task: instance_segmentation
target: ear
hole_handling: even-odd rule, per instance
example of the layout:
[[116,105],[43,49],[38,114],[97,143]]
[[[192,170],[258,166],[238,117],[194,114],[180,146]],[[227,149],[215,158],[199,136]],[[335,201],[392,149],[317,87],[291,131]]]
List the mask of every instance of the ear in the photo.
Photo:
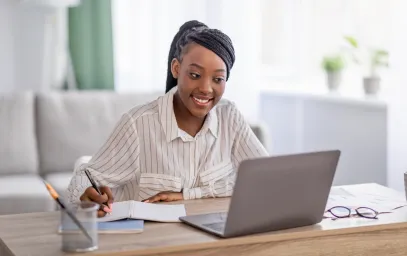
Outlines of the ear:
[[171,72],[174,78],[177,79],[179,75],[180,67],[180,61],[179,63],[178,59],[174,58],[171,63]]

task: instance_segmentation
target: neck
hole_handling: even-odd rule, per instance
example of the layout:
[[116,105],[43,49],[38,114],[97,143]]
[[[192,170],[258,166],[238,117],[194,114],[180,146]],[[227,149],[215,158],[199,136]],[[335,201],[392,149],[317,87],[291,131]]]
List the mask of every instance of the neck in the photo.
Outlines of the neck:
[[193,116],[190,112],[185,106],[176,92],[174,95],[173,102],[173,106],[174,112],[178,127],[189,134],[194,137],[199,131],[202,127],[205,120],[205,118],[200,118]]

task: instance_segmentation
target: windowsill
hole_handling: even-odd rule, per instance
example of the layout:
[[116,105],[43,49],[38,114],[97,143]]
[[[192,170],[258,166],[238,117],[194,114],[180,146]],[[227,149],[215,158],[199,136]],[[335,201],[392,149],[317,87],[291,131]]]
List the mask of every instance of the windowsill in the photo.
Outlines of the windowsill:
[[376,96],[371,96],[365,95],[363,91],[353,90],[346,90],[346,88],[341,88],[335,92],[330,92],[326,86],[317,86],[319,85],[311,86],[310,84],[304,85],[282,83],[280,84],[262,84],[259,89],[259,94],[263,95],[266,93],[271,93],[275,95],[279,95],[287,97],[300,97],[304,99],[322,100],[326,100],[341,103],[358,104],[381,107],[386,107],[387,103],[380,95]]

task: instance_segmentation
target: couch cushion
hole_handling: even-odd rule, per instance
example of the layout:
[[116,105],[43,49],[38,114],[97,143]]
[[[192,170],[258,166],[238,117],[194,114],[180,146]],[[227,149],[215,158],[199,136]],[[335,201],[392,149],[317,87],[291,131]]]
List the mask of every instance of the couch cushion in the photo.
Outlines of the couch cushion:
[[56,204],[48,192],[41,179],[38,175],[25,174],[23,175],[18,175],[0,176],[0,214],[7,214],[28,213],[33,212],[54,211],[56,208]]
[[34,95],[29,92],[24,93],[6,93],[0,94],[0,175],[5,174],[32,173],[36,173],[38,169],[38,163],[37,144],[35,134],[34,105]]
[[72,172],[75,162],[80,156],[87,155],[94,155],[106,140],[123,113],[135,106],[155,99],[162,93],[142,94],[121,94],[113,92],[101,91],[80,91],[78,92],[59,92],[43,94],[38,94],[37,99],[37,129],[40,160],[40,172],[43,174],[57,171],[60,172]]

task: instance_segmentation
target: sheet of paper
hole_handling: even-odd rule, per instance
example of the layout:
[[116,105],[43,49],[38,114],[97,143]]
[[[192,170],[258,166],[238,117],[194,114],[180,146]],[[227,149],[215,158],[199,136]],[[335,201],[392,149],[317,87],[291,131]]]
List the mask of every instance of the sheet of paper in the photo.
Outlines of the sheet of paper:
[[388,191],[377,191],[373,189],[371,190],[366,190],[352,191],[352,189],[345,188],[341,187],[333,187],[331,190],[326,208],[327,209],[336,206],[343,206],[351,208],[368,207],[373,209],[379,212],[390,212],[399,207],[407,205],[407,202],[403,196],[399,194],[395,193],[389,194]]
[[179,217],[185,216],[186,214],[185,206],[182,204],[171,205],[151,203],[146,203],[137,201],[133,201],[132,216],[134,218],[148,220],[152,221],[167,222],[180,222]]
[[114,202],[112,206],[112,212],[107,214],[103,217],[97,219],[98,222],[104,222],[118,220],[128,218],[130,217],[130,208],[131,204],[130,201],[122,201],[120,202]]

